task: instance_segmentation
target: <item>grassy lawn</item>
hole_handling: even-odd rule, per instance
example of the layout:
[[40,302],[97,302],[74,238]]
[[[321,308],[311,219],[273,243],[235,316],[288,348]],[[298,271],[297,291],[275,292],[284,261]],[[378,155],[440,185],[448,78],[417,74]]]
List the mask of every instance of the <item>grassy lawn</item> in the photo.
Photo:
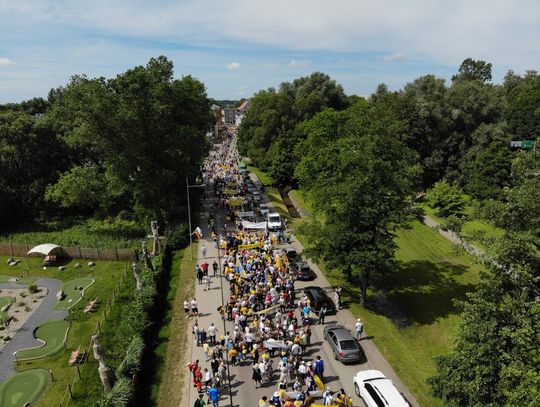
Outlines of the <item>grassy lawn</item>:
[[[474,219],[472,216],[472,207],[466,206],[464,213],[470,218],[464,222],[462,229],[463,238],[483,250],[488,251],[490,250],[480,238],[496,238],[500,237],[504,234],[504,230],[495,226],[484,220],[480,219]],[[426,215],[428,215],[439,223],[444,220],[436,215],[436,210],[430,207],[426,204],[419,205],[424,211]]]
[[[193,272],[197,260],[191,260],[189,247],[177,252],[174,256],[172,264],[170,287],[167,300],[171,305],[165,317],[166,322],[159,333],[159,344],[155,352],[163,362],[159,368],[151,390],[152,394],[152,399],[158,407],[178,406],[187,403],[183,398],[184,377],[187,371],[185,367],[190,355],[190,344],[188,340],[190,324],[190,320],[185,316],[183,308],[183,301],[187,298],[193,297],[195,276]],[[198,252],[198,247],[195,243],[194,253]]]
[[62,349],[67,334],[70,326],[69,322],[65,320],[57,320],[53,321],[49,321],[39,326],[34,335],[39,339],[45,343],[41,346],[32,348],[24,349],[17,351],[17,359],[20,360],[42,358],[53,354]]
[[[75,399],[69,405],[93,405],[90,401],[96,398],[102,390],[97,371],[97,363],[93,358],[91,348],[87,363],[80,368],[84,385],[77,379],[75,367],[69,366],[68,362],[71,352],[79,347],[89,350],[91,335],[96,332],[97,323],[103,319],[103,313],[122,274],[128,264],[124,262],[113,262],[97,261],[93,271],[87,266],[85,261],[75,260],[68,263],[65,270],[60,271],[55,267],[49,267],[43,271],[41,258],[30,258],[17,266],[11,267],[6,264],[7,257],[0,255],[0,275],[17,276],[27,276],[26,267],[31,278],[47,277],[59,279],[65,282],[79,278],[90,279],[95,279],[95,283],[85,290],[84,299],[76,304],[72,309],[73,322],[68,333],[67,342],[67,350],[62,349],[55,354],[35,360],[18,362],[17,369],[21,371],[38,368],[52,369],[54,379],[49,388],[35,405],[45,407],[58,405],[62,397],[66,395],[67,385],[76,382],[73,388]],[[83,310],[87,303],[97,297],[101,304],[95,313],[84,314]],[[120,286],[121,290],[115,301],[121,300],[122,289],[133,290],[133,284],[129,275]],[[113,331],[116,326],[111,313],[111,318],[101,326],[103,331]],[[118,362],[114,355],[108,356],[107,363],[113,365]],[[83,264],[83,268],[77,269],[72,266],[77,262]]]
[[305,193],[301,190],[291,190],[290,193],[295,199],[299,206],[305,210],[309,213],[313,213],[313,209],[311,203],[306,198]]
[[255,173],[261,182],[265,187],[270,186],[273,184],[273,179],[265,172],[256,167],[249,165],[247,167],[251,172]]
[[139,225],[132,221],[113,220],[109,221],[91,219],[81,223],[75,224],[67,229],[64,222],[52,223],[44,225],[36,225],[34,229],[10,235],[0,235],[0,242],[10,242],[26,244],[54,243],[63,246],[79,246],[99,248],[140,248],[140,240],[146,236],[145,232]]

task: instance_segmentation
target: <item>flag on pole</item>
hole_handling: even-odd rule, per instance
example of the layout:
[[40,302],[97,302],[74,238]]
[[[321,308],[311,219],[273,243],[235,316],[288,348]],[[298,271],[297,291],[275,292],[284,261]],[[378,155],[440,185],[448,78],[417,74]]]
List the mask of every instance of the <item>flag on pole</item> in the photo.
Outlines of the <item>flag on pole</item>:
[[192,234],[196,239],[201,239],[202,235],[202,230],[197,226],[195,230]]

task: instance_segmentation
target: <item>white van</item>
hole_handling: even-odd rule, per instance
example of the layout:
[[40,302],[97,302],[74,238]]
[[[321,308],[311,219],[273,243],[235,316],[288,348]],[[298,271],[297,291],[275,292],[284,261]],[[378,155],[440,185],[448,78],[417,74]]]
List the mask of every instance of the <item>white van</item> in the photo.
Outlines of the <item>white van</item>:
[[279,213],[268,213],[267,216],[267,225],[269,230],[271,231],[275,231],[279,230],[282,226],[282,221]]

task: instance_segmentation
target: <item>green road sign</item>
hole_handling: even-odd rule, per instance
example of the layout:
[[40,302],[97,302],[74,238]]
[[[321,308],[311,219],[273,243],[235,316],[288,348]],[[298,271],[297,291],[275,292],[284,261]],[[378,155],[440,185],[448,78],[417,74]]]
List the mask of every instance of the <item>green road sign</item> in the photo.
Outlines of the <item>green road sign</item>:
[[532,140],[525,140],[521,142],[521,148],[525,149],[529,149],[530,150],[534,148],[534,141]]

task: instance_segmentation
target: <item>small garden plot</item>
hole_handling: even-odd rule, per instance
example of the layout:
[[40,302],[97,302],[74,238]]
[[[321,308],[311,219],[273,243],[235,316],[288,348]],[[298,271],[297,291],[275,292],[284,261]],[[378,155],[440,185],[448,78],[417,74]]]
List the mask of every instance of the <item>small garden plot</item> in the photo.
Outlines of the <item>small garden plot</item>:
[[81,278],[70,280],[62,284],[61,290],[63,291],[64,295],[63,299],[58,301],[54,309],[61,310],[67,310],[71,308],[79,302],[83,297],[85,289],[94,283],[94,278],[84,277],[86,278]]
[[0,275],[0,284],[5,283],[14,283],[24,285],[28,285],[34,283],[35,279],[36,278],[28,277],[22,277],[24,276],[18,277],[4,275]]
[[35,359],[51,355],[62,349],[67,336],[68,331],[70,327],[70,322],[63,320],[58,320],[54,321],[50,321],[43,324],[38,327],[35,333],[36,338],[44,344],[39,347],[25,349],[17,351],[17,360]]
[[50,383],[50,374],[48,370],[44,369],[32,369],[16,374],[0,384],[0,406],[5,407],[22,407],[34,402],[39,399]]

